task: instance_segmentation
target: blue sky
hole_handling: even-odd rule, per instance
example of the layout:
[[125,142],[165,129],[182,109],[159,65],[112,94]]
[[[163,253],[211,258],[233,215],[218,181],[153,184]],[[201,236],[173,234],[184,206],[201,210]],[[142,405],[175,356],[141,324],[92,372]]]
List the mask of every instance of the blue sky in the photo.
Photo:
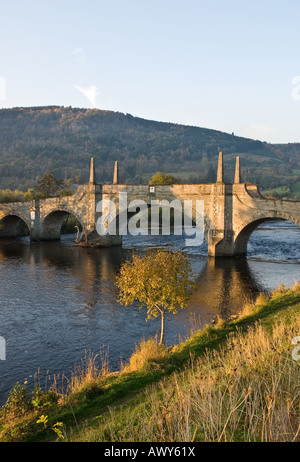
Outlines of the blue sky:
[[249,1],[219,0],[150,0],[87,0],[83,1],[71,0],[11,0],[0,3],[0,107],[59,105],[77,107],[93,107],[127,113],[147,119],[207,127],[273,143],[300,142],[299,118],[300,114],[300,0],[253,0]]

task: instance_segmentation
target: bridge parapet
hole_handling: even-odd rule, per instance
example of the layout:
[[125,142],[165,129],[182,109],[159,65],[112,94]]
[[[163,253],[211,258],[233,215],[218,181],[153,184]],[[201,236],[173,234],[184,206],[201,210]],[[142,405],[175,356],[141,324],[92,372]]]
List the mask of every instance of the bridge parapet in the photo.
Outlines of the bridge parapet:
[[208,244],[208,255],[213,257],[242,255],[246,253],[248,239],[254,229],[265,220],[276,219],[283,219],[292,221],[300,226],[300,201],[292,201],[267,199],[261,194],[257,185],[249,185],[240,182],[240,165],[237,161],[234,183],[226,184],[223,179],[223,156],[219,155],[219,161],[217,183],[208,184],[140,185],[123,185],[118,183],[117,164],[115,167],[113,184],[97,184],[95,177],[95,165],[92,161],[90,179],[88,184],[78,186],[73,196],[58,197],[26,202],[19,202],[0,204],[0,235],[9,236],[14,236],[18,234],[18,225],[21,220],[26,223],[31,240],[43,240],[58,239],[63,221],[68,214],[74,215],[82,225],[83,231],[79,245],[94,246],[121,245],[122,237],[118,231],[113,235],[101,236],[97,231],[97,223],[104,213],[100,205],[107,201],[112,201],[115,206],[117,216],[113,218],[118,222],[120,198],[126,196],[127,205],[134,201],[143,201],[147,206],[167,202],[172,206],[176,200],[183,204],[187,202],[191,202],[190,215],[194,221],[197,217],[197,201],[202,203],[203,223],[203,231]]

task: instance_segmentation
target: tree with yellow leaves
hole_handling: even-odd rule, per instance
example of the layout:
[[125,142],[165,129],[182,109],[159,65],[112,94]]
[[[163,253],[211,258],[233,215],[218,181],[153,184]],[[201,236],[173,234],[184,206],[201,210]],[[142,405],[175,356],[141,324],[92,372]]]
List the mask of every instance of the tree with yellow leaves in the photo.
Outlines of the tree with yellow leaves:
[[160,315],[161,317],[161,332],[159,345],[163,345],[165,329],[165,312],[176,314],[179,308],[183,309],[187,307],[190,300],[190,294],[191,290],[194,285],[191,274],[191,270],[188,259],[182,252],[172,253],[171,251],[157,250],[149,253],[144,257],[133,254],[132,259],[124,262],[116,279],[116,285],[119,289],[119,303],[129,306],[138,301],[140,309],[146,307],[147,311],[147,319],[153,319]]

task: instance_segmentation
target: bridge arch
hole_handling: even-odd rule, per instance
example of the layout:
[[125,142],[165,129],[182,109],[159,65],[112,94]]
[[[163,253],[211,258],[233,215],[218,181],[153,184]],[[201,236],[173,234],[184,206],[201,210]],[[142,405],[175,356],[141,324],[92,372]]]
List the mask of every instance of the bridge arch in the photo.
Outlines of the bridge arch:
[[19,214],[13,212],[0,217],[0,237],[19,237],[23,236],[30,235],[30,231],[31,227],[27,219]]
[[[97,211],[96,228],[99,234],[105,233],[106,238],[109,240],[108,235],[117,235],[121,244],[122,236],[131,235],[136,236],[140,234],[145,235],[167,235],[171,234],[184,235],[184,230],[188,240],[190,235],[189,245],[197,245],[192,243],[195,233],[191,228],[195,229],[198,224],[201,232],[201,240],[197,229],[196,237],[200,246],[203,240],[203,233],[206,241],[208,236],[209,226],[209,220],[204,217],[203,209],[199,210],[198,206],[195,207],[194,201],[190,201],[190,207],[185,208],[183,201],[177,198],[169,200],[147,198],[147,200],[140,197],[135,197],[131,196],[127,203],[120,205],[118,201],[114,202],[109,198],[98,204]],[[189,225],[189,230],[184,227]]]
[[[74,216],[78,224],[80,231],[84,228],[84,222],[79,215],[75,213],[71,210],[67,209],[55,209],[47,214],[42,221],[41,232],[41,236],[42,240],[60,240],[63,224],[69,216]],[[74,234],[76,230],[74,227]]]
[[284,214],[280,214],[280,216],[276,215],[277,216],[270,216],[256,219],[244,225],[237,235],[234,242],[234,255],[239,256],[245,256],[247,253],[247,245],[250,238],[252,234],[258,227],[260,225],[265,222],[272,221],[290,221],[300,227],[300,223],[298,219],[294,219],[292,216]]

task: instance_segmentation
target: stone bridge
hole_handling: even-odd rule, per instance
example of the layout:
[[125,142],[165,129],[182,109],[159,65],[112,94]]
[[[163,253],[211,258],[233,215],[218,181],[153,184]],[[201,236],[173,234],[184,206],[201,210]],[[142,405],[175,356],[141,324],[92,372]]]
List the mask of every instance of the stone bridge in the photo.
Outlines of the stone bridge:
[[[82,225],[83,231],[75,244],[85,246],[99,246],[122,245],[122,237],[128,230],[121,229],[120,222],[121,210],[119,197],[125,197],[131,205],[126,214],[126,224],[141,211],[141,203],[148,207],[168,203],[172,209],[178,203],[190,205],[184,211],[196,225],[202,216],[203,232],[208,245],[208,255],[213,257],[236,256],[246,255],[248,239],[257,226],[266,220],[282,219],[291,221],[300,226],[300,201],[267,199],[262,196],[257,185],[247,185],[240,181],[240,169],[239,160],[237,156],[234,183],[225,184],[223,177],[223,156],[220,152],[216,184],[175,185],[118,185],[117,161],[115,165],[113,184],[96,184],[94,160],[91,161],[90,179],[88,184],[78,186],[74,195],[66,197],[48,198],[49,199],[0,204],[0,236],[13,237],[20,235],[20,223],[27,229],[32,241],[37,241],[59,239],[63,222],[69,214],[74,215]],[[97,224],[106,216],[106,226],[115,223],[116,233],[100,234]],[[108,210],[109,206],[104,204],[113,204],[113,214]],[[197,208],[197,203],[201,205],[200,209]]]

